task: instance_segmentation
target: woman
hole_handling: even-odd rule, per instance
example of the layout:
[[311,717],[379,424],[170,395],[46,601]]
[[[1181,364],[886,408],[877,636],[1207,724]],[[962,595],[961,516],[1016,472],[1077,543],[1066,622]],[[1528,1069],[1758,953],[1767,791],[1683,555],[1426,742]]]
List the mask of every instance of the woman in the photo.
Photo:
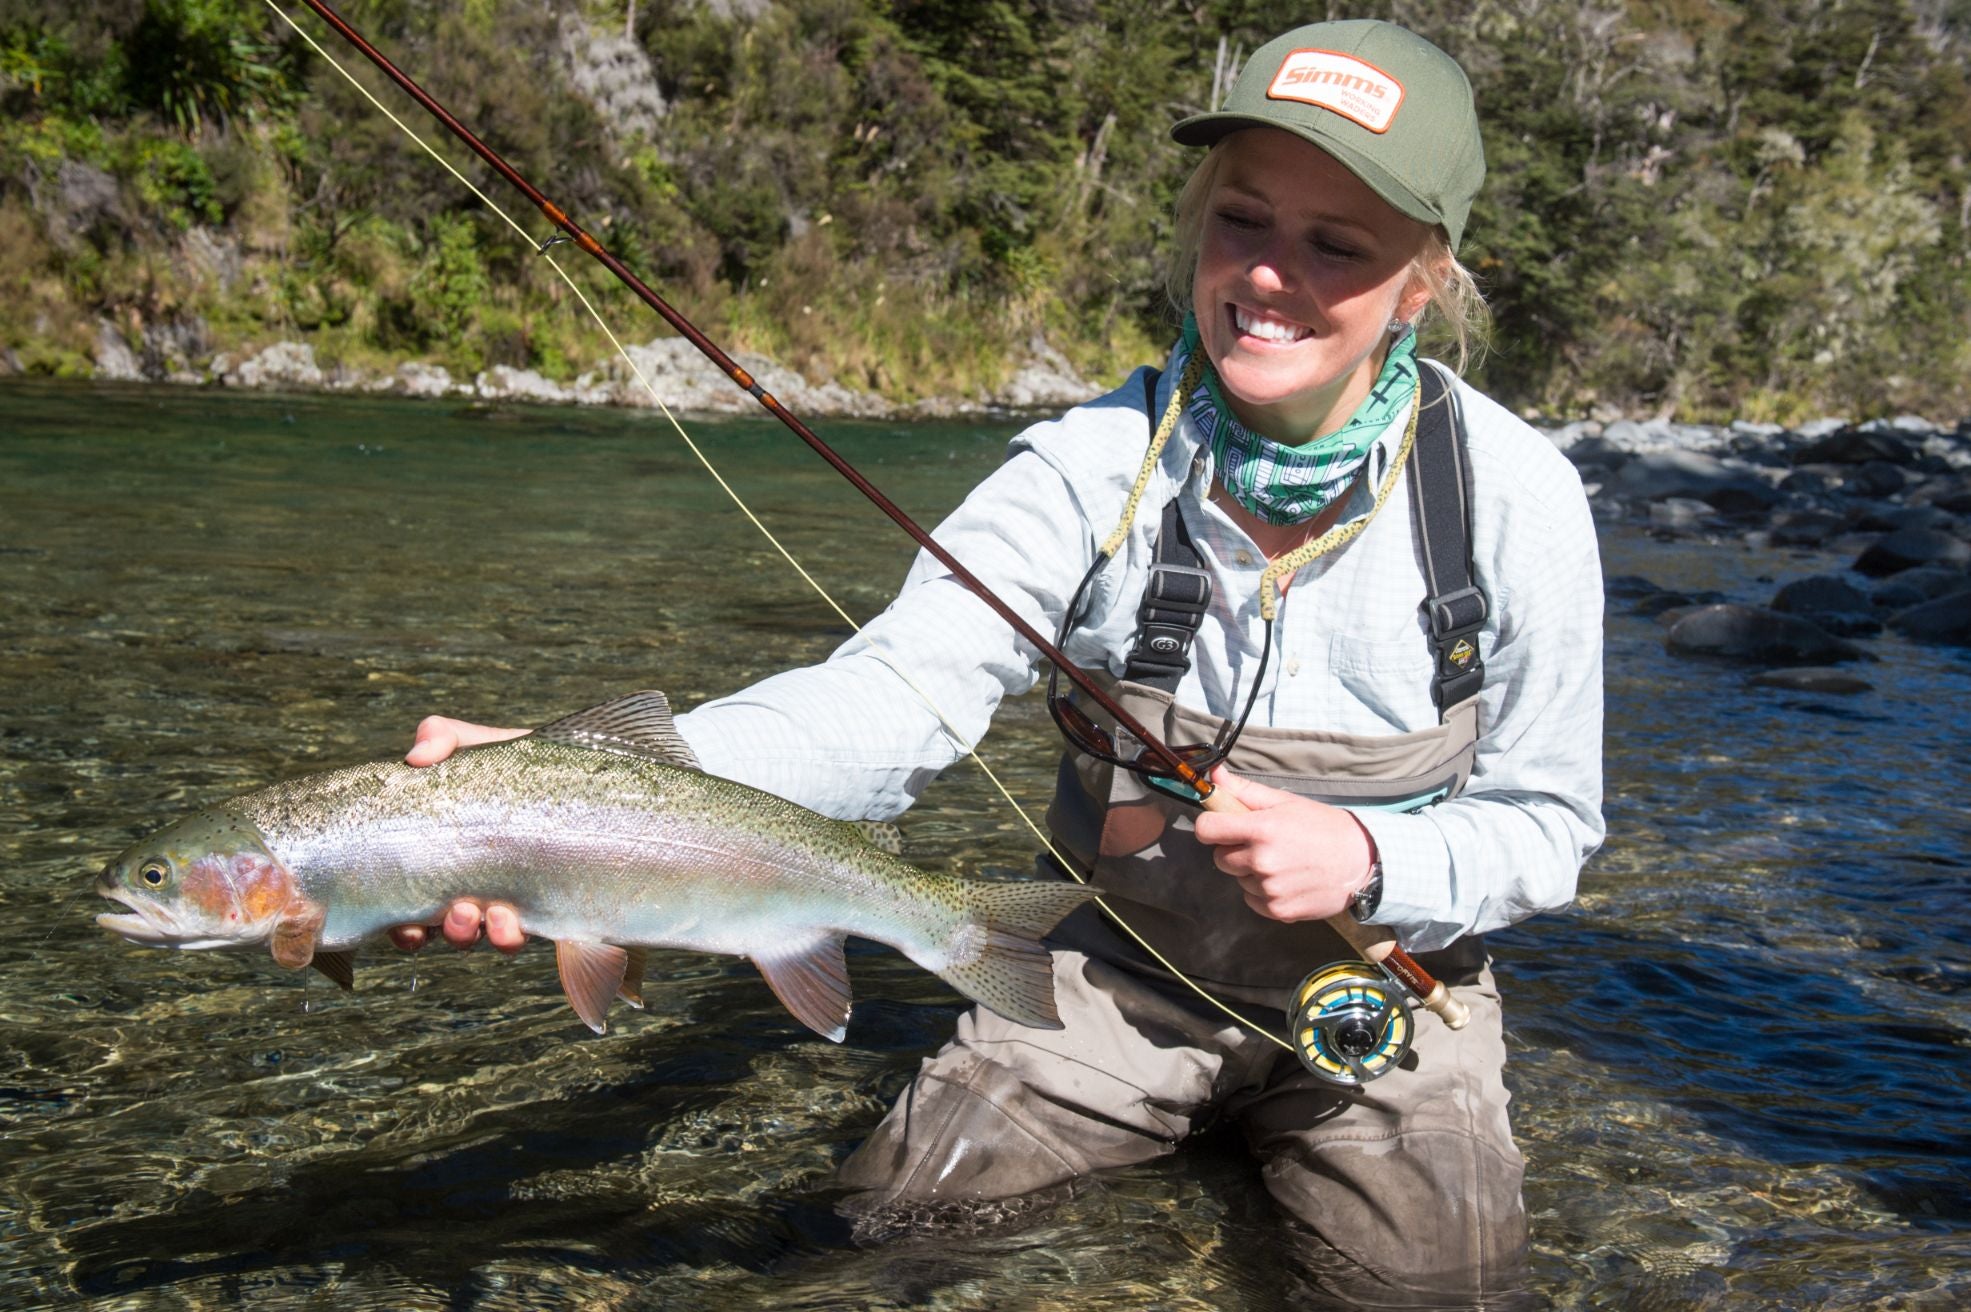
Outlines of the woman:
[[[1174,139],[1208,150],[1180,201],[1173,292],[1189,313],[1168,364],[1015,439],[1007,460],[938,531],[946,547],[1082,664],[1124,677],[1126,698],[1173,742],[1236,739],[1214,779],[1250,811],[1201,813],[1087,751],[1070,749],[1049,821],[1058,845],[1168,960],[1250,1015],[1275,1015],[1309,969],[1351,954],[1322,920],[1347,911],[1392,930],[1473,1012],[1463,1031],[1421,1016],[1404,1066],[1352,1091],[1315,1079],[1275,1043],[1201,1003],[1094,914],[1072,916],[1053,939],[1061,1032],[1033,1031],[975,1009],[841,1173],[872,1208],[1022,1197],[1164,1153],[1210,1116],[1237,1119],[1316,1274],[1428,1294],[1486,1294],[1508,1284],[1524,1243],[1520,1158],[1507,1126],[1500,1016],[1481,934],[1569,901],[1581,863],[1600,841],[1600,579],[1591,520],[1573,470],[1539,435],[1461,382],[1445,398],[1414,354],[1414,325],[1433,309],[1464,339],[1477,299],[1454,255],[1484,169],[1470,87],[1455,62],[1420,37],[1385,22],[1347,21],[1296,28],[1253,54],[1223,110],[1180,121]],[[678,719],[705,768],[842,817],[895,815],[984,731],[1001,697],[1033,686],[1034,652],[925,556],[890,609],[821,666],[784,673]],[[1422,487],[1401,476],[1427,405],[1462,410],[1472,613],[1455,649],[1426,623]],[[1157,646],[1144,633],[1172,615],[1142,603],[1152,581],[1209,579],[1210,591]],[[504,732],[434,718],[419,726],[414,765]],[[460,902],[442,928],[461,947],[480,936],[481,908]],[[484,911],[487,938],[510,951],[521,939],[510,908]],[[1149,658],[1189,643],[1182,662]]]

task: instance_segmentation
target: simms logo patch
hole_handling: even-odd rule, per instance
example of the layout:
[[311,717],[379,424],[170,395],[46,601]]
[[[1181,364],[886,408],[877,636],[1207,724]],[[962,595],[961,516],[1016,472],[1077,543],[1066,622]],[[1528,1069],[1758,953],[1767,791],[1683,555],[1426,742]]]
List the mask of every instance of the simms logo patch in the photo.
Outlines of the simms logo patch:
[[1387,73],[1353,56],[1329,50],[1303,49],[1289,53],[1267,90],[1268,98],[1300,101],[1331,110],[1378,134],[1387,131],[1404,97],[1404,87]]

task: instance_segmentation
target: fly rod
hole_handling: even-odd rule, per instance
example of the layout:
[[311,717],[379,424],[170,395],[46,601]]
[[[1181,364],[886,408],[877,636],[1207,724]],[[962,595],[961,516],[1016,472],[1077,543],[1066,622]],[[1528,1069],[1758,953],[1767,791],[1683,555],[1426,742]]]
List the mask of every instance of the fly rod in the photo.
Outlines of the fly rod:
[[[364,38],[324,0],[302,0],[318,16],[455,137],[538,208],[572,243],[596,260],[861,493],[1082,691],[1177,779],[1197,793],[1204,808],[1230,813],[1247,810],[1131,716],[1086,673],[1071,661],[794,414],[733,359],[411,78]],[[1344,912],[1326,922],[1368,960],[1380,964],[1455,1030],[1466,1022],[1465,1008],[1384,931],[1360,923]]]

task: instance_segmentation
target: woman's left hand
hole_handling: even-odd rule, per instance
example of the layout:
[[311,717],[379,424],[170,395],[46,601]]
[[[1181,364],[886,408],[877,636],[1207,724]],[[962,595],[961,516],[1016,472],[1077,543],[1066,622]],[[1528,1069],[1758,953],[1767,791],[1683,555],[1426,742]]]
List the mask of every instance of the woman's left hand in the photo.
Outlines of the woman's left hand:
[[1244,779],[1221,766],[1212,772],[1213,783],[1249,809],[1245,812],[1202,811],[1195,819],[1197,839],[1213,848],[1215,866],[1239,882],[1247,904],[1258,914],[1283,922],[1327,919],[1346,910],[1351,897],[1367,883],[1374,858],[1373,840],[1349,811]]

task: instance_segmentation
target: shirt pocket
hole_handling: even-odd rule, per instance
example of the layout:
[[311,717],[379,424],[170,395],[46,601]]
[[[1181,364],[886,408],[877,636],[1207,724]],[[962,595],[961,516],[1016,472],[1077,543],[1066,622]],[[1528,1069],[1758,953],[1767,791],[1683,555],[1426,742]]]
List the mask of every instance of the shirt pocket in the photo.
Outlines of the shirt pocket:
[[1330,639],[1329,664],[1340,694],[1337,731],[1356,733],[1406,732],[1427,728],[1439,722],[1430,692],[1434,669],[1428,644],[1420,633],[1398,641],[1375,641],[1346,634],[1334,634]]

